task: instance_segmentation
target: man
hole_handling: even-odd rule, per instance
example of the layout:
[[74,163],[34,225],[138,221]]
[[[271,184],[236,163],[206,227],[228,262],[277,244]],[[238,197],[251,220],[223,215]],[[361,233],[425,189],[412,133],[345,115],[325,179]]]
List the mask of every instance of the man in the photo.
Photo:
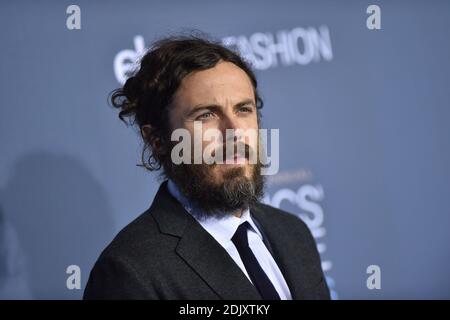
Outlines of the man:
[[[128,117],[140,129],[145,146],[142,156],[144,166],[150,170],[161,170],[165,180],[161,185],[150,208],[120,232],[103,252],[92,270],[84,295],[84,299],[250,299],[254,300],[329,299],[329,292],[321,267],[316,245],[306,225],[297,217],[259,202],[263,194],[264,182],[260,156],[255,163],[249,160],[261,148],[259,136],[227,135],[228,130],[258,131],[262,101],[258,93],[255,75],[239,55],[218,43],[193,36],[168,38],[156,42],[141,60],[140,69],[119,89],[112,94],[112,104],[120,110],[119,116],[123,120]],[[176,145],[172,133],[180,129],[195,137],[185,149],[174,152]],[[195,131],[201,125],[201,160],[214,158],[222,161],[213,162],[207,161],[195,162],[194,145],[200,140]],[[209,130],[222,133],[219,139],[207,139],[202,135]],[[179,162],[179,156],[188,161]],[[245,151],[235,153],[235,148]]]

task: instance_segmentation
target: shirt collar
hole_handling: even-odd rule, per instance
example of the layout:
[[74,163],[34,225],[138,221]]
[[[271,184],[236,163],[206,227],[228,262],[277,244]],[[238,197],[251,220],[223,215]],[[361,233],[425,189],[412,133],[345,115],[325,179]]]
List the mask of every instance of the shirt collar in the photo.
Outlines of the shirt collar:
[[251,216],[249,208],[245,208],[242,213],[241,217],[237,217],[232,214],[223,214],[219,216],[204,215],[198,214],[201,210],[200,208],[194,206],[188,198],[184,196],[174,182],[169,179],[168,184],[168,190],[199,223],[218,241],[230,241],[240,224],[248,221],[251,227],[250,230],[257,233],[261,240],[263,239],[261,234]]

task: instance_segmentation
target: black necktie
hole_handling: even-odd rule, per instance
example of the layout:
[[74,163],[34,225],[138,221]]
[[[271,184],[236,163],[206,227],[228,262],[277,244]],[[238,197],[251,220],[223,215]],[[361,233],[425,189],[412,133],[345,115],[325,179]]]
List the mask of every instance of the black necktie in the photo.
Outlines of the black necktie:
[[279,296],[273,285],[264,271],[261,267],[252,251],[249,246],[248,242],[247,229],[250,225],[246,220],[244,223],[240,224],[235,233],[231,239],[237,249],[249,276],[255,286],[260,293],[264,300],[280,300]]

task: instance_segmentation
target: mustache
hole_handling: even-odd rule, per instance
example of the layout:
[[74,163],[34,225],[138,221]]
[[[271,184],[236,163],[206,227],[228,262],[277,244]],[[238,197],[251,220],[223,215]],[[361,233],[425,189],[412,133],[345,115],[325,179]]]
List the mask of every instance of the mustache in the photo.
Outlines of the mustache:
[[[255,150],[247,144],[241,141],[233,144],[231,150],[226,148],[228,144],[222,144],[216,147],[211,153],[208,157],[217,159],[216,155],[222,155],[222,159],[219,158],[218,160],[222,160],[224,163],[227,159],[227,156],[230,156],[230,159],[234,159],[235,156],[245,158],[246,160],[250,160],[252,156],[256,156]],[[227,150],[228,152],[230,154],[227,154]]]

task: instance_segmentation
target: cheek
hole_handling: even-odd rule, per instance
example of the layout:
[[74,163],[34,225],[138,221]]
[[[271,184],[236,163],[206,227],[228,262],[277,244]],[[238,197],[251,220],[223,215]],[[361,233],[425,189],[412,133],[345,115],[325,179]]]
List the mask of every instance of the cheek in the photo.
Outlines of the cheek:
[[221,148],[222,144],[216,141],[203,141],[202,146],[202,153],[206,153],[205,152],[210,156],[212,156],[214,151],[220,146]]
[[259,130],[258,124],[256,118],[255,119],[249,120],[242,124],[242,127],[246,133],[244,142],[254,149],[258,146],[259,132],[258,128]]

